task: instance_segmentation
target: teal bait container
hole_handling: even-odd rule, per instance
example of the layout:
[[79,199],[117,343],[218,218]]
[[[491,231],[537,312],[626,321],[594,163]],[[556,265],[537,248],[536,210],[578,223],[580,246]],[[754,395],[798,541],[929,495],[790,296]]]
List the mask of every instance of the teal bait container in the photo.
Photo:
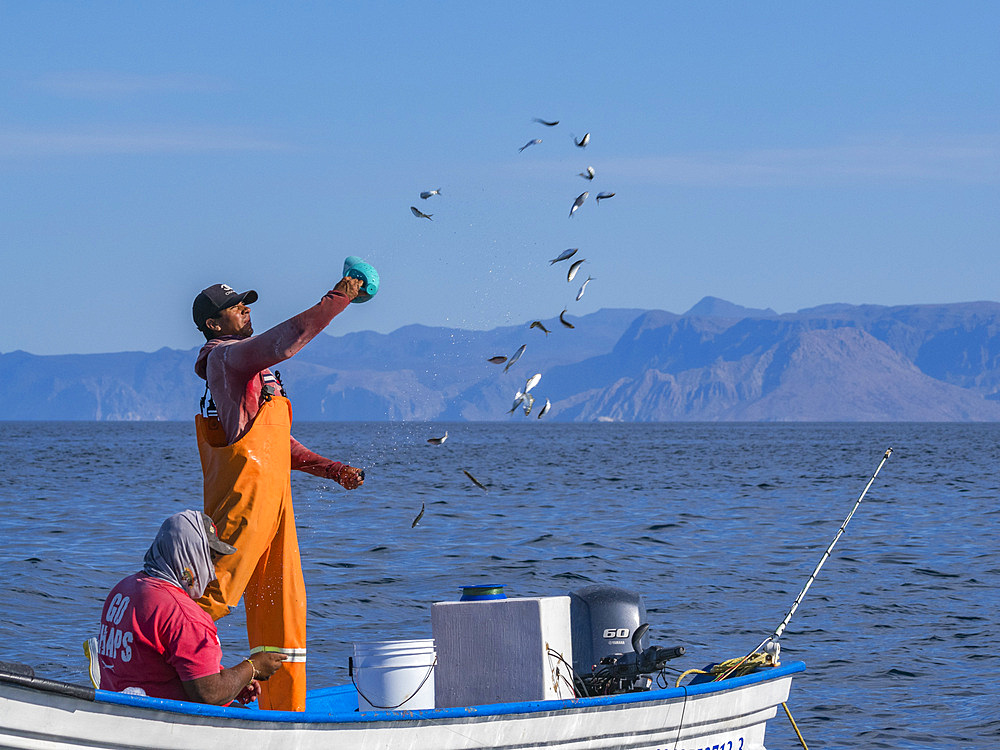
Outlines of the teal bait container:
[[352,302],[360,303],[370,300],[377,293],[379,286],[379,275],[375,268],[357,256],[349,256],[345,259],[343,276],[359,279],[363,282],[358,296]]

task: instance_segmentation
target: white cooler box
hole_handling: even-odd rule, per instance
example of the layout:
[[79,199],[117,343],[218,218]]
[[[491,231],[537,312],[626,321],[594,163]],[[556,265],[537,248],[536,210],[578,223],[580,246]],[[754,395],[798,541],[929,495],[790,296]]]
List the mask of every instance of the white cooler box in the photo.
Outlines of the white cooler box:
[[536,598],[522,598],[434,603],[431,607],[433,636],[437,651],[437,665],[435,669],[435,704],[438,708],[566,698],[574,697],[571,666],[573,662],[570,620],[570,598],[566,596]]

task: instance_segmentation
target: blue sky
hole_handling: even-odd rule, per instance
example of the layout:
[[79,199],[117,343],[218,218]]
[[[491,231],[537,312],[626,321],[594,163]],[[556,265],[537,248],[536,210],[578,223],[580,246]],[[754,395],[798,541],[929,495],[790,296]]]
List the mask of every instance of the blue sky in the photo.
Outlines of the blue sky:
[[[409,323],[483,329],[618,306],[684,312],[705,295],[784,312],[834,302],[894,305],[1000,299],[1000,4],[989,2],[772,2],[374,3],[0,2],[0,249],[0,350],[43,354],[195,347],[201,340],[190,319],[190,303],[200,288],[219,281],[261,293],[254,315],[258,332],[311,305],[338,280],[345,255],[362,255],[379,269],[383,284],[376,299],[347,309],[327,331],[394,330]],[[586,261],[574,283],[547,261],[570,246]],[[571,219],[568,208],[584,189],[591,197]],[[412,216],[411,204],[434,216],[432,222]],[[586,276],[594,277],[581,301],[574,298]],[[597,174],[591,183],[576,175],[589,165]],[[592,141],[582,150],[572,142],[588,131]],[[532,122],[535,117],[560,120],[552,129]],[[435,188],[443,194],[421,201],[419,192]],[[617,194],[596,205],[600,190]]]

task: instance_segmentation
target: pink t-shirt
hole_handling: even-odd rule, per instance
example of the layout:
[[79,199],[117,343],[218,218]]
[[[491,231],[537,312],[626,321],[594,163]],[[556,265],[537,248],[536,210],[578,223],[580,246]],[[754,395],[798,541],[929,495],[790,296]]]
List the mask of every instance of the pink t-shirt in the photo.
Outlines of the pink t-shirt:
[[104,605],[98,639],[98,651],[101,670],[101,689],[120,692],[130,687],[139,687],[149,696],[189,701],[181,683],[221,672],[222,651],[215,624],[209,615],[180,588],[164,580],[137,573],[122,580],[113,588]]

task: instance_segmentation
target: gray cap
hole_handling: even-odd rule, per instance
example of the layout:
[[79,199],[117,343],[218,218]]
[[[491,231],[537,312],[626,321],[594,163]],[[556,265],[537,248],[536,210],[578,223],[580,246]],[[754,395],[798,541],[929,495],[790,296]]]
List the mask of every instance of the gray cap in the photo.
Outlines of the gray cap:
[[210,516],[202,512],[202,517],[210,549],[215,552],[225,555],[232,554],[237,551],[235,547],[220,540],[214,523]]

